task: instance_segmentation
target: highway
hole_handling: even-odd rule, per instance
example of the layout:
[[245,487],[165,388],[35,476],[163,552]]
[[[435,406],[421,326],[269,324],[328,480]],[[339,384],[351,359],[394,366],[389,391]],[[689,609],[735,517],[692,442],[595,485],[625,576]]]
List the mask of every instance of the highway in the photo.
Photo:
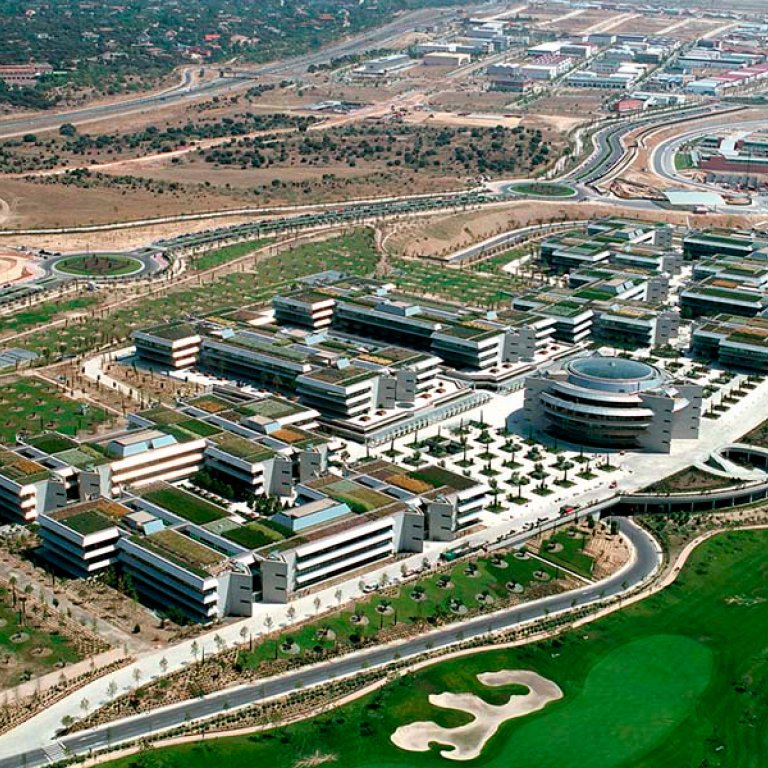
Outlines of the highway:
[[[577,607],[594,604],[637,588],[655,575],[662,561],[661,549],[655,540],[644,530],[628,519],[621,519],[622,530],[634,549],[634,556],[625,567],[606,579],[578,589],[440,628],[412,639],[366,649],[335,659],[295,670],[280,676],[231,689],[152,712],[134,716],[60,739],[58,750],[64,748],[70,755],[87,755],[93,751],[142,738],[198,720],[251,705],[267,699],[288,695],[298,689],[323,685],[335,679],[357,674],[369,668],[384,666],[398,659],[413,658],[430,650],[447,648],[458,643],[457,635],[466,640],[513,628],[523,623]],[[46,752],[43,747],[0,760],[0,768],[35,768],[49,764],[50,746]]]
[[[192,78],[194,67],[184,69],[180,82],[171,88],[123,100],[50,113],[43,113],[0,120],[0,138],[8,138],[25,134],[55,129],[63,123],[81,124],[107,119],[115,119],[138,112],[162,109],[187,103],[247,86],[248,82],[232,78],[218,77],[210,81],[197,83]],[[437,21],[448,21],[456,17],[456,12],[449,10],[422,9],[404,14],[388,24],[329,45],[317,51],[278,61],[254,66],[241,65],[255,79],[265,76],[299,77],[306,73],[308,68],[341,56],[362,53],[369,49],[386,47],[386,43],[422,24],[434,25]]]
[[709,116],[717,111],[717,107],[706,106],[684,111],[680,110],[662,115],[656,114],[633,120],[609,124],[597,130],[592,136],[593,152],[575,168],[563,176],[564,181],[570,180],[589,185],[599,181],[613,170],[626,154],[625,137],[635,129],[646,126],[652,127],[657,123],[661,126],[669,125]]

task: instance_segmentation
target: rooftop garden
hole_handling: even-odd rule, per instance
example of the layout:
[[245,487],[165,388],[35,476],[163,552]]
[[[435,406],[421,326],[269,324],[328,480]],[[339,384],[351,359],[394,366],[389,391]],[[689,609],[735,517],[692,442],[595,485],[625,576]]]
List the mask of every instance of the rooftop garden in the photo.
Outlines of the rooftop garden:
[[219,413],[231,409],[233,404],[225,399],[212,395],[205,394],[187,401],[189,405],[211,414]]
[[259,416],[276,419],[292,415],[300,412],[302,408],[285,399],[274,397],[267,397],[265,399],[239,406],[234,409],[238,414],[245,416]]
[[222,432],[211,439],[211,442],[219,449],[239,459],[253,463],[266,460],[274,456],[274,451],[267,447],[261,444],[228,432]]
[[101,499],[95,502],[62,509],[51,516],[74,531],[84,536],[114,527],[119,519],[128,513],[127,509],[118,503],[109,501],[105,499]]
[[714,490],[730,487],[739,484],[737,480],[712,474],[696,467],[692,466],[680,471],[651,485],[644,488],[642,492],[659,494],[670,493],[679,493]]
[[70,438],[54,433],[45,433],[28,438],[26,442],[30,445],[47,454],[54,454],[74,448],[78,448],[78,443]]
[[169,511],[197,525],[202,525],[228,517],[227,511],[220,507],[193,494],[176,487],[168,485],[151,486],[140,495],[148,501]]
[[176,341],[197,335],[197,331],[192,325],[185,323],[171,323],[169,324],[156,326],[143,331],[146,333],[168,341]]
[[426,466],[410,473],[410,477],[428,484],[433,488],[437,488],[447,486],[452,488],[457,491],[467,490],[477,485],[474,480],[436,466]]
[[249,549],[255,550],[281,541],[286,537],[275,528],[264,525],[258,522],[250,522],[242,526],[235,527],[223,532],[223,536],[233,542]]
[[192,539],[174,530],[166,529],[145,537],[133,536],[131,540],[148,550],[203,578],[211,575],[211,569],[225,559],[221,554],[203,544]]
[[338,501],[346,504],[354,513],[363,513],[375,510],[393,504],[396,500],[386,495],[349,480],[340,479],[321,486],[319,490]]
[[13,481],[20,484],[31,483],[46,479],[50,473],[41,465],[36,462],[18,455],[8,450],[0,449],[0,474]]

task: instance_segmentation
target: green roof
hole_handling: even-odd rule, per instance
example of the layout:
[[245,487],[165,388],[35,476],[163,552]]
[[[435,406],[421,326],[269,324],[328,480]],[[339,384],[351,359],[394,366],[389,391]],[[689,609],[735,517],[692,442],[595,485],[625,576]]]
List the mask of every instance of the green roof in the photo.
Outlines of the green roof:
[[160,556],[202,578],[206,578],[213,573],[213,567],[225,561],[225,557],[211,548],[184,535],[172,529],[166,529],[146,536],[133,535],[130,540],[141,547]]
[[78,444],[75,440],[55,432],[47,432],[26,439],[25,442],[43,452],[50,455],[73,448],[77,448]]
[[227,517],[229,513],[221,507],[184,490],[167,484],[160,484],[147,487],[141,493],[141,497],[193,523],[201,525]]
[[115,527],[120,519],[129,513],[128,509],[119,503],[102,498],[95,501],[75,505],[51,512],[49,516],[74,531],[84,536]]
[[170,341],[174,341],[198,335],[197,331],[192,325],[185,323],[168,323],[170,324],[160,325],[148,329],[144,329],[140,332]]
[[21,484],[32,483],[40,481],[48,478],[50,473],[45,467],[35,461],[21,456],[6,449],[0,449],[0,474],[12,481]]
[[274,456],[275,452],[268,447],[260,443],[252,441],[231,433],[224,432],[213,437],[211,441],[217,448],[239,459],[253,463],[266,460]]
[[234,409],[238,414],[245,416],[261,416],[267,418],[277,419],[299,413],[303,408],[285,399],[274,397],[268,397],[261,400],[238,406]]
[[417,480],[424,482],[430,485],[434,488],[438,488],[446,486],[450,487],[457,491],[467,490],[477,485],[476,481],[445,469],[435,466],[426,466],[410,473],[410,476]]
[[283,540],[284,536],[275,529],[261,524],[258,522],[250,522],[242,526],[234,527],[222,533],[224,537],[236,543],[249,549],[257,549]]
[[338,479],[331,482],[313,486],[330,497],[340,502],[347,504],[353,512],[367,512],[387,506],[397,501],[391,497],[350,480]]

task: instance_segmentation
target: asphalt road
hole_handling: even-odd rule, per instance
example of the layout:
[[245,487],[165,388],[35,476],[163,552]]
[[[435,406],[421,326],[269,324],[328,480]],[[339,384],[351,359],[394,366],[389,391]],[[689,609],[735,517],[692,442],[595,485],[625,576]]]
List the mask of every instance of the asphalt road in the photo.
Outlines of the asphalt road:
[[[154,712],[139,715],[64,738],[60,742],[71,755],[82,755],[109,746],[133,740],[176,727],[193,720],[204,719],[220,713],[257,703],[265,699],[287,695],[300,687],[312,687],[374,667],[393,662],[395,652],[402,659],[416,656],[428,650],[448,647],[456,643],[458,632],[464,641],[485,635],[489,632],[510,629],[521,623],[618,595],[641,584],[655,572],[661,561],[661,552],[655,540],[645,531],[628,519],[621,519],[622,530],[635,548],[636,556],[627,568],[600,582],[524,605],[458,623],[403,642],[370,648],[333,660],[293,671],[284,675],[219,693]],[[0,768],[35,768],[49,764],[49,757],[43,749],[39,749],[0,760]]]
[[[194,83],[191,79],[191,68],[183,73],[182,82],[176,86],[161,92],[151,93],[125,100],[52,113],[46,113],[0,121],[0,138],[4,138],[58,128],[63,122],[77,124],[110,118],[115,119],[124,115],[149,110],[153,108],[160,109],[197,100],[203,96],[211,96],[226,92],[242,86],[242,82],[232,78],[218,78],[204,83]],[[433,8],[406,13],[389,24],[332,44],[317,51],[267,64],[250,66],[245,64],[237,69],[247,70],[254,79],[264,76],[298,77],[306,73],[309,66],[319,64],[344,55],[362,53],[373,48],[384,47],[385,43],[422,24],[430,23],[455,17],[456,11],[437,11]]]

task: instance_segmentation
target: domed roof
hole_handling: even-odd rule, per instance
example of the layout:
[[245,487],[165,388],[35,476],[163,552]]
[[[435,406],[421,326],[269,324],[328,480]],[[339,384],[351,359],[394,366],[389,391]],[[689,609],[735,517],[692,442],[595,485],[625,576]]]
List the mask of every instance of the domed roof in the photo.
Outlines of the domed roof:
[[574,360],[564,365],[570,383],[587,389],[611,392],[637,392],[655,388],[665,383],[667,377],[660,369],[647,363],[620,357],[593,356]]

